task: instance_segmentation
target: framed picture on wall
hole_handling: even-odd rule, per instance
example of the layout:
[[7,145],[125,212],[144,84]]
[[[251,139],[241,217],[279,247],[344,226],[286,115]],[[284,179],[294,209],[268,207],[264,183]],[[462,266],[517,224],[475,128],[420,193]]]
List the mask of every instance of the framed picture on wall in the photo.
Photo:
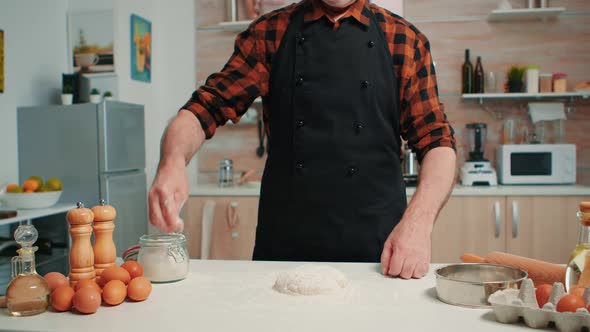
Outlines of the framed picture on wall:
[[130,49],[131,51],[131,78],[134,80],[146,82],[151,82],[151,22],[137,15],[131,15],[130,27],[131,29],[131,45]]
[[97,73],[114,72],[114,64],[113,43],[114,45],[113,11],[105,10],[107,11],[93,11],[73,12],[68,15],[68,39],[70,56],[69,63],[74,72],[89,73]]
[[4,31],[0,29],[0,93],[4,93],[5,76],[4,67],[4,39]]

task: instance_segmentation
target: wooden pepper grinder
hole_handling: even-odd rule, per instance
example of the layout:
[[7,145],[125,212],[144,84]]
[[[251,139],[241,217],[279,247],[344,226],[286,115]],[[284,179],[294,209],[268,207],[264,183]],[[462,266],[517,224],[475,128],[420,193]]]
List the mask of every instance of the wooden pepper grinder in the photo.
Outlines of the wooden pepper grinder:
[[94,266],[96,273],[98,282],[103,270],[107,268],[116,266],[116,247],[113,238],[113,233],[115,228],[114,221],[116,217],[116,212],[115,208],[109,205],[105,205],[105,201],[101,199],[100,204],[92,208],[92,211],[94,215],[94,233],[95,237],[94,252]]
[[70,226],[70,235],[72,240],[72,244],[69,257],[70,268],[69,277],[71,287],[75,286],[79,280],[86,279],[95,279],[94,260],[94,255],[91,243],[92,228],[92,224],[94,217],[93,212],[89,209],[85,208],[81,202],[77,202],[77,208],[68,211],[66,218]]

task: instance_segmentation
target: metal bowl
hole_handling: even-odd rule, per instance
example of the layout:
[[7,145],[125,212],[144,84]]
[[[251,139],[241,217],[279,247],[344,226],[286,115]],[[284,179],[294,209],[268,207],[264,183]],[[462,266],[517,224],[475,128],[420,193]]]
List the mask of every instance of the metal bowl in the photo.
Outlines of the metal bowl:
[[439,300],[449,304],[474,308],[485,308],[490,307],[488,297],[496,291],[511,288],[518,289],[522,281],[528,277],[527,272],[519,269],[501,265],[487,264],[455,264],[439,268],[435,271],[436,279],[436,288]]

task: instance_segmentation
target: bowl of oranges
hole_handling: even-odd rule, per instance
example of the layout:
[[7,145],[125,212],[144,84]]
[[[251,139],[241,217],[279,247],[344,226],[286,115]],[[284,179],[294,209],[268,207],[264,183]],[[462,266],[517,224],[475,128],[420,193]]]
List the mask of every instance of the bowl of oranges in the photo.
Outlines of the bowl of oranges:
[[46,208],[55,205],[60,199],[62,192],[62,183],[60,179],[56,178],[50,178],[45,181],[40,176],[31,176],[20,185],[16,184],[10,184],[6,186],[4,194],[0,195],[0,201],[2,208],[23,209],[29,209]]

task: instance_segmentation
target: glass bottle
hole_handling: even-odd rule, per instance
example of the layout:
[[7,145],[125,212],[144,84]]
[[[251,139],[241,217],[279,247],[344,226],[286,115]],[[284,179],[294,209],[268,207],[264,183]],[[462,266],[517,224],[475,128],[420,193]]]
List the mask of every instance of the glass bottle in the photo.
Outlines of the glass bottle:
[[462,93],[466,94],[474,92],[473,91],[473,66],[470,61],[470,50],[466,48],[465,53],[465,61],[463,65],[462,66]]
[[580,211],[576,214],[580,223],[580,234],[578,244],[571,254],[566,268],[565,285],[568,292],[573,288],[577,286],[590,286],[590,202],[580,202]]
[[38,238],[38,233],[33,225],[20,225],[16,230],[13,237],[22,248],[17,250],[19,256],[14,256],[11,261],[11,269],[12,279],[6,291],[7,304],[8,314],[12,316],[28,316],[38,314],[43,312],[47,309],[49,302],[50,289],[48,284],[45,279],[36,273],[35,266],[35,253],[38,248],[32,246]]
[[473,92],[476,93],[484,93],[484,86],[485,82],[484,75],[483,64],[482,66],[481,56],[478,56],[477,59],[475,68],[473,76]]

